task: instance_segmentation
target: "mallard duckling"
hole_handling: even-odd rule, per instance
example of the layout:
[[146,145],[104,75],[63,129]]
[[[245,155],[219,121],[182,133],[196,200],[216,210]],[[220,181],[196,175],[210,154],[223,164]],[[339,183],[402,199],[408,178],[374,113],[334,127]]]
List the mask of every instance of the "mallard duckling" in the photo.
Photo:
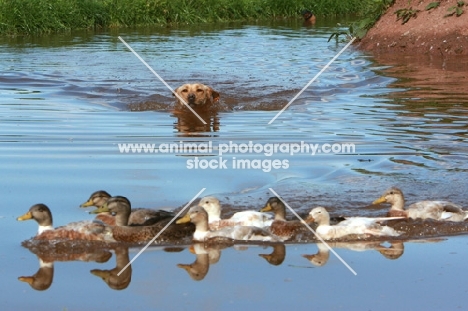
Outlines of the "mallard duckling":
[[[162,210],[157,210],[145,208],[133,208],[131,211],[128,222],[128,225],[138,225],[147,226],[152,225],[166,218],[172,218],[176,215],[174,213]],[[90,198],[84,203],[79,206],[82,207],[89,207],[94,206],[98,208],[104,205],[111,197],[109,193],[103,190],[99,190],[91,194]],[[115,218],[110,213],[102,212],[96,216],[96,219],[100,220],[109,225],[115,226]]]
[[373,204],[388,203],[392,204],[387,216],[401,216],[414,219],[420,218],[423,219],[433,219],[447,221],[461,222],[468,218],[468,212],[463,210],[462,207],[451,202],[445,201],[422,201],[412,204],[405,210],[405,201],[403,193],[399,188],[391,187],[390,189],[386,190],[381,197],[373,202]]
[[265,212],[274,211],[274,221],[270,224],[269,230],[275,235],[280,237],[285,240],[292,239],[295,235],[309,231],[300,221],[287,221],[285,217],[286,213],[286,208],[283,202],[279,198],[275,197],[270,197],[265,206],[259,212]]
[[193,237],[193,241],[205,241],[214,238],[226,238],[234,240],[245,240],[268,241],[279,241],[279,239],[261,228],[250,226],[243,226],[225,227],[215,231],[210,231],[208,223],[208,214],[204,208],[200,206],[195,206],[190,208],[186,215],[182,219],[177,220],[177,224],[183,224],[191,221],[196,227]]
[[397,236],[401,234],[392,228],[387,226],[382,226],[377,222],[394,219],[399,219],[400,217],[371,218],[365,217],[352,217],[332,226],[330,224],[330,216],[324,207],[317,207],[312,209],[306,221],[313,221],[317,223],[316,233],[324,240],[347,238],[366,238],[370,236]]
[[33,238],[40,240],[54,240],[58,239],[71,240],[76,240],[103,241],[112,242],[113,240],[110,234],[108,227],[104,224],[96,222],[87,221],[75,222],[54,229],[53,225],[52,214],[49,208],[44,204],[36,204],[31,207],[27,213],[17,218],[18,221],[21,221],[33,219],[39,224],[38,234]]
[[272,216],[270,215],[255,211],[244,211],[235,213],[231,218],[227,219],[221,219],[221,206],[219,200],[215,197],[209,196],[201,198],[198,205],[203,207],[207,211],[209,224],[211,230],[216,230],[225,227],[232,227],[237,225],[244,226],[253,226],[261,228],[271,225],[272,221]]
[[128,222],[131,211],[131,203],[127,198],[120,196],[110,197],[104,205],[89,213],[98,213],[107,212],[114,215],[116,225],[112,227],[112,235],[115,240],[122,242],[135,243],[152,240],[157,234],[160,240],[168,240],[172,241],[181,239],[190,236],[195,230],[194,225],[190,224],[183,226],[170,225],[163,231],[164,227],[173,219],[166,218],[150,226],[128,226]]

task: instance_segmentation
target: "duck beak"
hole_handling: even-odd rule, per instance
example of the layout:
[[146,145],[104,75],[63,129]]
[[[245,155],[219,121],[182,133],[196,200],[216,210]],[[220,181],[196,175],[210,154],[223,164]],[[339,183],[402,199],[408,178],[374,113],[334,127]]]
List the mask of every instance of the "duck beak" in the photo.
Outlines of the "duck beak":
[[269,262],[271,261],[272,257],[272,255],[270,254],[259,254],[259,256],[265,259]]
[[268,202],[267,205],[260,210],[260,212],[265,212],[272,211],[272,210],[271,206]]
[[181,218],[176,221],[176,224],[181,224],[190,222],[191,218],[190,220],[190,216],[191,215],[187,214],[185,216]]
[[106,270],[94,269],[90,271],[91,273],[92,274],[101,278],[104,280],[110,277],[110,272]]
[[108,207],[107,203],[102,206],[94,210],[89,212],[91,214],[97,214],[107,212],[111,213],[110,212],[110,211]]
[[385,203],[386,201],[386,200],[385,196],[383,196],[373,202],[372,204],[376,205],[375,204]]
[[92,200],[90,198],[88,201],[80,205],[81,208],[93,206],[94,204]]
[[305,220],[306,223],[312,223],[316,220],[310,215],[308,215],[308,216]]
[[34,277],[18,277],[18,280],[24,282],[28,283],[29,285],[33,284],[34,280]]
[[190,272],[191,266],[190,264],[177,264],[177,267],[181,268],[187,271],[188,272]]
[[197,254],[196,253],[194,245],[191,245],[189,248],[189,252],[193,254]]
[[21,216],[16,219],[19,221],[29,220],[33,218],[32,214],[29,210],[28,212]]

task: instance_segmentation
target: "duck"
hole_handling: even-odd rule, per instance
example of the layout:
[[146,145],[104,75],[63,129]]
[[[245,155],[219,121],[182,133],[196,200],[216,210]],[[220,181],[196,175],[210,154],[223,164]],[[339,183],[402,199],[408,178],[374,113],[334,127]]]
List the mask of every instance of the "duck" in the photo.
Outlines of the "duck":
[[193,241],[203,242],[215,238],[225,238],[233,240],[256,241],[272,241],[279,242],[280,239],[263,229],[253,226],[241,226],[237,225],[233,227],[225,227],[218,230],[210,230],[208,223],[208,214],[204,208],[198,205],[190,208],[184,217],[178,220],[177,219],[177,224],[182,224],[192,222],[195,226],[195,231],[193,234]]
[[33,238],[36,240],[76,240],[99,241],[113,242],[108,226],[100,222],[90,221],[73,222],[67,225],[56,228],[53,227],[53,221],[52,214],[48,206],[42,203],[31,206],[30,209],[25,214],[17,218],[18,221],[22,221],[34,219],[39,224],[37,235]]
[[200,199],[198,205],[203,207],[208,213],[208,218],[209,226],[211,230],[216,230],[225,227],[232,227],[237,225],[244,226],[253,226],[261,228],[265,227],[270,226],[273,220],[271,215],[255,211],[246,211],[236,212],[231,218],[227,219],[221,219],[221,208],[220,201],[216,197],[212,196],[207,196]]
[[384,217],[380,218],[358,217],[351,217],[335,225],[330,225],[330,215],[324,207],[316,207],[311,210],[305,222],[316,222],[318,225],[316,229],[316,234],[324,240],[341,239],[347,239],[351,240],[356,239],[367,238],[372,236],[376,236],[380,237],[385,236],[391,237],[398,236],[402,233],[390,227],[380,225],[379,222],[395,219],[401,219],[401,217]]
[[308,232],[308,228],[307,228],[299,221],[287,221],[285,217],[286,212],[286,208],[283,202],[277,197],[270,197],[267,202],[265,206],[259,212],[266,212],[273,211],[274,215],[274,220],[269,227],[269,231],[275,235],[280,237],[285,240],[288,240],[301,233]]
[[[157,210],[145,208],[135,208],[131,210],[129,218],[128,224],[133,226],[138,225],[146,226],[154,224],[165,218],[172,218],[176,215],[174,213],[162,210]],[[82,208],[94,206],[98,208],[104,205],[111,197],[109,193],[103,190],[99,190],[92,193],[89,198],[86,202],[80,205]],[[115,218],[110,213],[102,212],[97,215],[95,218],[111,226],[115,226]]]
[[311,11],[307,10],[303,10],[301,13],[304,19],[304,25],[311,25],[315,24],[316,20],[316,16]]
[[129,218],[132,211],[130,202],[126,197],[120,196],[116,196],[109,198],[105,204],[99,208],[90,212],[94,214],[103,213],[111,213],[115,218],[115,226],[111,226],[112,230],[112,235],[115,240],[119,242],[136,243],[152,240],[157,235],[159,241],[178,241],[186,237],[190,237],[195,230],[195,226],[192,224],[187,224],[184,226],[178,226],[171,224],[167,226],[172,219],[165,218],[149,226],[129,226]]
[[392,187],[384,192],[382,196],[373,202],[373,204],[388,203],[392,204],[387,216],[402,216],[406,218],[417,219],[419,218],[424,219],[433,219],[441,221],[447,221],[460,222],[466,220],[468,217],[468,211],[464,211],[462,207],[449,201],[422,201],[411,204],[405,211],[405,201],[403,193],[398,187]]

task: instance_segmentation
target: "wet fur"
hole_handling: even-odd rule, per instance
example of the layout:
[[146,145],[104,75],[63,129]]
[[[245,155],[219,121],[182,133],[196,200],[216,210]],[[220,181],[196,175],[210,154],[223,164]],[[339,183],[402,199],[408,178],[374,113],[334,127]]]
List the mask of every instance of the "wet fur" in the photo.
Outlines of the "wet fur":
[[211,108],[211,106],[219,100],[220,96],[218,92],[214,90],[210,87],[200,83],[196,83],[192,84],[185,84],[175,89],[173,94],[176,98],[176,110],[182,110],[186,108],[184,103],[179,99],[181,98],[193,109],[197,110],[199,109],[203,110],[207,110]]

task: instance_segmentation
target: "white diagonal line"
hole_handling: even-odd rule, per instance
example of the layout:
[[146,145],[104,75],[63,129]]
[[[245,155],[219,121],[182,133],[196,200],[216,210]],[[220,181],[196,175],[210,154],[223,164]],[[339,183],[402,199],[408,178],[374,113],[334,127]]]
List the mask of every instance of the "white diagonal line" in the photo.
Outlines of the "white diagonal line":
[[189,207],[196,198],[198,198],[201,193],[207,189],[203,188],[177,213],[171,221],[169,221],[165,227],[160,230],[153,238],[153,239],[144,246],[131,260],[127,265],[118,272],[117,276],[121,276],[119,275],[128,268],[140,255],[164,232],[175,220],[178,217],[185,211],[185,209]]
[[165,81],[160,75],[147,64],[143,58],[138,55],[130,46],[131,45],[127,44],[123,38],[119,36],[119,40],[140,60],[160,81],[181,101],[201,122],[206,125],[207,124],[204,120],[204,119],[199,116],[186,102],[183,98],[176,93]]
[[292,212],[292,213],[316,236],[329,250],[355,275],[357,275],[357,274],[354,269],[351,268],[334,250],[314,231],[296,212],[271,188],[268,189]]
[[272,124],[292,103],[317,79],[340,55],[351,45],[356,38],[357,37],[353,37],[349,43],[334,57],[329,61],[327,65],[322,68],[315,76],[314,78],[307,83],[305,87],[290,100],[287,105],[282,108],[282,110],[277,113],[275,117],[271,120],[270,120],[268,124]]

